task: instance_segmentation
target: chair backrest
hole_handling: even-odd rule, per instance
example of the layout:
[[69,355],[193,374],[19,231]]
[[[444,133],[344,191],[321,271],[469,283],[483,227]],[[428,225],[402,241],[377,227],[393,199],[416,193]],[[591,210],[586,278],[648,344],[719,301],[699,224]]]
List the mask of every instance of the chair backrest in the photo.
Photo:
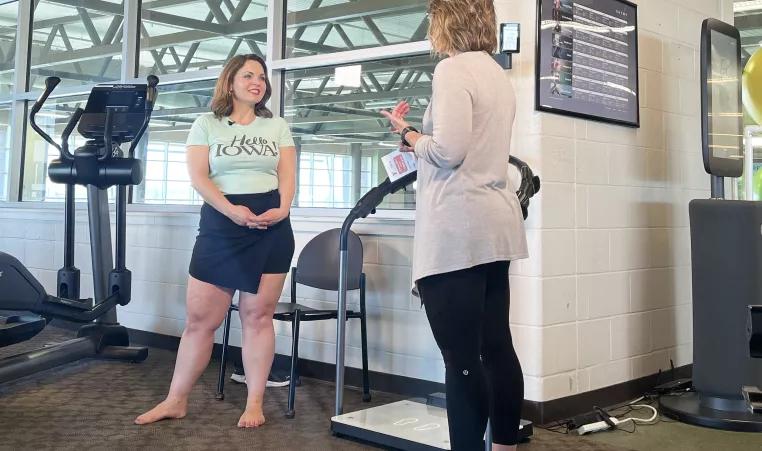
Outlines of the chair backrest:
[[[326,231],[316,236],[308,242],[300,254],[297,262],[296,273],[294,277],[297,283],[323,290],[338,291],[339,287],[340,237],[341,230],[337,228]],[[362,243],[358,235],[351,231],[348,237],[348,261],[347,290],[356,290],[360,288],[360,281],[363,264],[363,248]]]

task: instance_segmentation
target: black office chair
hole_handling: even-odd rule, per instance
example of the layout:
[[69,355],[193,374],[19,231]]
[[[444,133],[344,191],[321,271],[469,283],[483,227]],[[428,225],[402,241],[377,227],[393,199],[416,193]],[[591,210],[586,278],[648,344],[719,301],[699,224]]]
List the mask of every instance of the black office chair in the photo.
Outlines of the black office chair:
[[[340,229],[331,229],[316,236],[307,244],[299,256],[296,267],[291,270],[291,302],[278,302],[274,316],[275,320],[292,322],[292,349],[288,406],[286,417],[290,419],[295,417],[294,402],[298,376],[298,350],[300,323],[305,322],[338,319],[338,310],[318,310],[297,303],[297,285],[303,285],[318,289],[338,292],[339,284],[339,249]],[[347,319],[357,318],[361,319],[361,329],[363,377],[363,401],[368,402],[372,399],[369,390],[366,306],[366,278],[363,272],[363,247],[359,236],[350,231],[348,242],[348,263],[347,290],[360,290],[360,311],[347,310]],[[224,400],[224,385],[231,316],[233,311],[238,311],[238,305],[232,305],[228,312],[224,325],[223,346],[217,400]]]

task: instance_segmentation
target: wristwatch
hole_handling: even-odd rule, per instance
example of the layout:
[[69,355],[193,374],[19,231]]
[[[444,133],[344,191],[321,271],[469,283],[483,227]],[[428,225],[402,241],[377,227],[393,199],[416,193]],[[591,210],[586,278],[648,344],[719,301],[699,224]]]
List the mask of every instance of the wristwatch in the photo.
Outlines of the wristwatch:
[[411,126],[407,126],[402,130],[400,134],[402,143],[406,146],[408,147],[412,147],[410,143],[405,139],[406,134],[411,131],[418,133],[419,133],[417,129]]

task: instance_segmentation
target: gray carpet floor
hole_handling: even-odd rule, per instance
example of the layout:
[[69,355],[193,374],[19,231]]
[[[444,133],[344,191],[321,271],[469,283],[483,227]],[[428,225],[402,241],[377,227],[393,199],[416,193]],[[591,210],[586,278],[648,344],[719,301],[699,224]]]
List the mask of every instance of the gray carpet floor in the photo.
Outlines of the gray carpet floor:
[[[194,388],[187,418],[143,426],[133,425],[134,418],[163,400],[170,382],[175,353],[150,348],[148,360],[138,364],[88,360],[61,367],[0,386],[0,451],[49,450],[63,451],[108,450],[250,450],[265,451],[288,450],[333,451],[372,450],[377,448],[333,437],[330,432],[330,418],[333,412],[334,392],[332,384],[304,378],[296,396],[296,418],[289,420],[284,417],[288,388],[267,388],[265,409],[266,424],[259,428],[244,430],[235,427],[246,401],[245,386],[226,382],[226,400],[215,400],[218,362],[214,360]],[[521,445],[521,451],[622,451],[626,448],[553,433],[537,429],[530,443]],[[25,343],[0,349],[0,358],[69,338],[73,333],[48,327],[40,335]],[[346,410],[350,411],[397,400],[394,396],[374,392],[372,403],[362,403],[360,391],[348,390],[345,396]]]

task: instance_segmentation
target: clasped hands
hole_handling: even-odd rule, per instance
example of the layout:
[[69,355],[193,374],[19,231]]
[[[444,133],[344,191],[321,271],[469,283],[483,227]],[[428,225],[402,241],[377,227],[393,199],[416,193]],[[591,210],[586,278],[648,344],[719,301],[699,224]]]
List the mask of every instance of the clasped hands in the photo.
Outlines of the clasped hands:
[[252,229],[259,229],[263,230],[278,223],[287,217],[289,213],[289,209],[277,208],[270,209],[258,216],[251,212],[247,207],[239,205],[234,205],[228,210],[227,216],[234,222],[240,226],[246,226]]
[[[390,112],[385,110],[381,110],[381,114],[391,121],[391,125],[390,129],[393,134],[401,134],[403,129],[409,126],[409,125],[404,119],[406,115],[410,112],[410,105],[405,102],[401,102]],[[421,135],[414,132],[409,132],[407,136],[407,141],[414,146],[418,139]],[[398,143],[400,152],[413,152],[413,148],[404,145],[401,140]]]

